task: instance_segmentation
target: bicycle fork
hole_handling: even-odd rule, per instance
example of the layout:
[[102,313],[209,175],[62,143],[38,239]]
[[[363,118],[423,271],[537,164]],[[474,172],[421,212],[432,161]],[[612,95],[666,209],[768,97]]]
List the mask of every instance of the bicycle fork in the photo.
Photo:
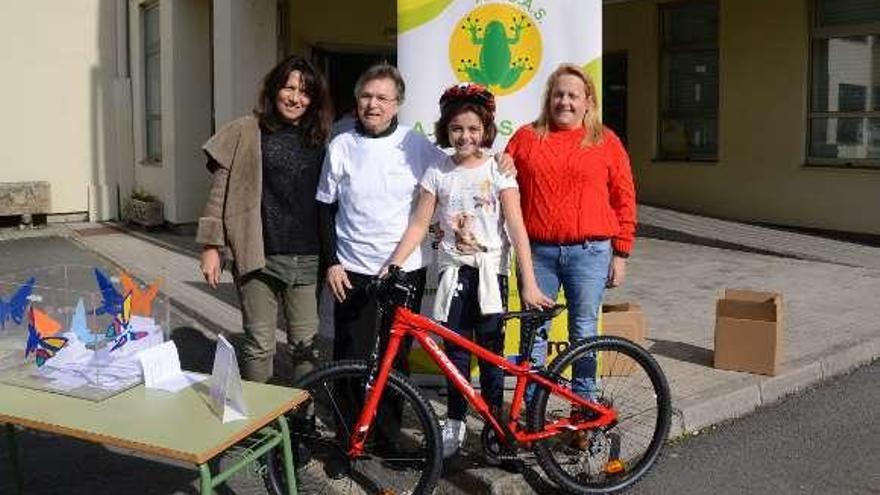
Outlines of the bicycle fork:
[[378,369],[378,373],[370,373],[366,385],[365,400],[351,434],[348,453],[349,457],[360,457],[363,453],[366,440],[378,412],[379,405],[389,378],[394,361],[399,350],[405,332],[392,326],[387,346]]

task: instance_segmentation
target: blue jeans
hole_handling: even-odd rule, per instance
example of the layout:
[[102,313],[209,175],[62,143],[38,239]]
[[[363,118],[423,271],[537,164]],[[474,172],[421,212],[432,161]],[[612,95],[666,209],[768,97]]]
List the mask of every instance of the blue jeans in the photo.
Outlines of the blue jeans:
[[[568,326],[569,344],[573,346],[597,334],[597,321],[606,286],[612,253],[610,240],[597,240],[574,244],[547,244],[532,242],[531,247],[535,273],[540,290],[549,297],[555,299],[561,287],[564,291],[568,308]],[[596,357],[587,356],[573,363],[572,390],[584,398],[595,398]],[[547,357],[549,321],[538,330],[534,348],[531,356],[534,363],[544,365]]]

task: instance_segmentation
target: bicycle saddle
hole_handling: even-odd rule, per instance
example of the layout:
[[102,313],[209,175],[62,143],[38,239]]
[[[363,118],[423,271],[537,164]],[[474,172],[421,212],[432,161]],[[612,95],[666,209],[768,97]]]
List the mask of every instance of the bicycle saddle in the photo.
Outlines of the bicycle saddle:
[[509,312],[502,315],[502,320],[505,321],[518,318],[525,322],[541,323],[554,318],[560,314],[567,306],[563,304],[556,304],[550,308],[544,309],[533,309],[521,311]]

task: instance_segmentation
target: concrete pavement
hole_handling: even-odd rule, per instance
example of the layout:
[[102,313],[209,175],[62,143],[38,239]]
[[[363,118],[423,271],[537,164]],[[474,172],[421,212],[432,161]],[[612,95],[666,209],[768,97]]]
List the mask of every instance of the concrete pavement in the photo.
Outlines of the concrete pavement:
[[[880,253],[880,248],[764,227],[724,221],[644,206],[640,207],[640,235],[629,265],[627,284],[608,293],[608,302],[637,301],[644,309],[648,322],[648,349],[657,357],[670,382],[675,413],[672,437],[741,415],[814,383],[880,357]],[[142,279],[165,278],[165,292],[175,303],[211,331],[240,331],[240,319],[228,274],[224,274],[223,287],[218,291],[208,290],[200,277],[193,241],[188,236],[158,235],[94,224],[55,225],[42,233],[67,237],[126,268]],[[712,369],[715,300],[726,287],[782,292],[785,301],[784,342],[782,372],[773,377]],[[469,468],[451,473],[443,488],[446,493],[530,493],[544,485],[532,475],[528,484],[522,476],[469,464]],[[34,234],[25,231],[8,233],[5,238]],[[441,401],[435,401],[439,415],[443,414]],[[478,445],[478,438],[469,438],[469,444]]]

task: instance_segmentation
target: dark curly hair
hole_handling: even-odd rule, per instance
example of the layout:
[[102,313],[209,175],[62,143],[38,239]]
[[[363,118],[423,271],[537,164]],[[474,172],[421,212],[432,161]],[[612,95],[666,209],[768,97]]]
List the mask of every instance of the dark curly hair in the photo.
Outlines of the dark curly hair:
[[314,146],[323,145],[329,137],[333,114],[332,109],[332,104],[325,79],[307,60],[298,56],[291,56],[284,59],[265,76],[254,114],[258,118],[261,128],[271,133],[276,131],[284,125],[284,119],[279,113],[276,106],[276,99],[279,92],[286,84],[290,74],[295,71],[299,71],[302,76],[305,91],[311,100],[299,124],[302,128],[308,142]]
[[455,102],[444,105],[441,110],[441,115],[434,125],[436,144],[442,148],[447,148],[452,147],[449,138],[448,128],[451,120],[458,115],[467,112],[472,112],[478,116],[483,126],[484,131],[481,146],[484,148],[490,148],[494,142],[497,132],[497,128],[494,119],[494,114],[486,106],[468,101],[462,101],[460,102]]

